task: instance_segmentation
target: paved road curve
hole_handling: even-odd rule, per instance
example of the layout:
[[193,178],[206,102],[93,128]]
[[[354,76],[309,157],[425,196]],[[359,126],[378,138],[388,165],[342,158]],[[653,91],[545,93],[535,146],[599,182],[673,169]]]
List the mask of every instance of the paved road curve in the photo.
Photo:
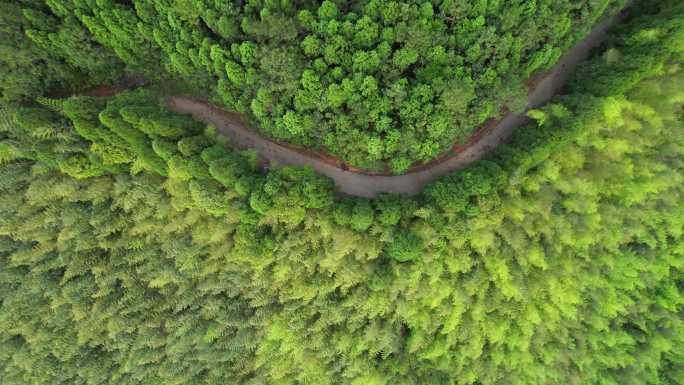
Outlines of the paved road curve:
[[[473,161],[483,158],[489,151],[508,139],[516,128],[528,122],[527,116],[509,113],[497,125],[478,140],[458,154],[424,169],[402,175],[390,176],[360,174],[344,170],[320,160],[273,142],[252,131],[235,115],[204,102],[180,96],[167,98],[168,107],[177,112],[191,114],[195,119],[215,126],[219,132],[229,137],[234,145],[241,148],[250,148],[272,163],[282,165],[311,166],[317,172],[333,179],[340,192],[356,196],[371,197],[380,192],[393,192],[413,195],[421,192],[427,184],[439,177],[464,168]],[[587,58],[591,50],[602,42],[609,28],[620,21],[621,16],[617,15],[596,25],[590,34],[566,53],[546,77],[538,83],[528,97],[527,109],[537,108],[548,101],[562,88],[571,72],[579,63]]]

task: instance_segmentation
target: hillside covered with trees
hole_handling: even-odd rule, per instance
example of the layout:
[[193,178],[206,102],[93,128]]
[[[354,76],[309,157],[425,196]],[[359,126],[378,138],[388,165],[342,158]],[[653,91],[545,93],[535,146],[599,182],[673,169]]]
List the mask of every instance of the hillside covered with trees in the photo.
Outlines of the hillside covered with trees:
[[[601,384],[629,385],[684,385],[684,5],[679,0],[639,1],[626,21],[572,77],[566,93],[531,114],[534,120],[488,158],[433,183],[418,197],[383,194],[370,200],[336,194],[332,182],[305,168],[276,167],[264,170],[253,151],[238,151],[212,128],[162,108],[159,84],[107,97],[63,94],[113,80],[132,68],[149,71],[150,80],[161,62],[170,74],[178,63],[185,63],[192,84],[213,85],[218,77],[217,94],[251,98],[252,87],[222,94],[220,76],[180,56],[173,58],[160,43],[163,37],[147,39],[145,23],[170,10],[163,20],[180,28],[170,36],[190,39],[221,31],[229,42],[232,34],[242,37],[278,35],[265,39],[288,52],[288,20],[297,20],[292,33],[305,42],[319,33],[301,33],[309,14],[312,23],[339,20],[341,32],[366,16],[373,22],[371,2],[359,7],[322,2],[315,13],[311,5],[285,2],[254,5],[250,0],[233,13],[207,11],[224,2],[47,0],[0,2],[0,384],[474,385]],[[491,9],[493,21],[522,3],[536,10],[567,3],[499,1],[432,3],[430,17],[425,6],[406,5],[411,22],[444,17],[441,6],[486,14]],[[593,20],[604,1],[567,2],[575,20]],[[269,79],[268,70],[253,67],[255,79]],[[84,55],[67,59],[63,54],[81,48]],[[284,87],[276,100],[290,103]],[[332,115],[353,120],[353,111]],[[342,39],[348,47],[356,47],[353,37]],[[545,27],[538,33],[564,35]],[[497,87],[472,86],[483,93]],[[101,42],[112,30],[109,47]],[[408,66],[417,76],[424,67]],[[412,8],[426,18],[410,16]]]
[[626,0],[571,1],[567,0],[519,1],[455,0],[429,2],[369,0],[360,1],[184,0],[86,1],[82,0],[26,0],[0,3],[8,11],[0,20],[10,27],[4,49],[9,53],[18,49],[27,54],[11,58],[9,68],[1,71],[0,92],[12,96],[24,94],[33,95],[47,85],[81,84],[82,75],[87,75],[86,85],[108,80],[124,67],[151,78],[168,77],[186,84],[186,91],[209,98],[250,118],[258,129],[272,138],[332,153],[353,166],[401,173],[414,163],[427,162],[465,138],[490,118],[498,118],[507,110],[520,110],[524,105],[527,78],[552,66],[564,51],[585,34],[600,18],[612,15],[624,6]]

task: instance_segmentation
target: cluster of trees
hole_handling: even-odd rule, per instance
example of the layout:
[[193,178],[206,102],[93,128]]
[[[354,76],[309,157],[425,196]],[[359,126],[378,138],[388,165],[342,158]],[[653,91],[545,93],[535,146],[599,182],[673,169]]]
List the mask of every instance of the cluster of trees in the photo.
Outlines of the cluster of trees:
[[[160,107],[155,96],[146,90],[137,90],[108,98],[85,96],[77,96],[62,100],[42,98],[40,105],[10,109],[6,108],[0,112],[4,118],[4,140],[0,142],[0,160],[33,159],[78,179],[123,173],[151,173],[180,182],[189,182],[183,191],[188,201],[178,207],[200,207],[214,215],[223,216],[247,204],[256,212],[276,223],[299,225],[306,215],[306,209],[327,207],[333,203],[333,184],[331,180],[317,177],[311,169],[283,168],[265,174],[259,173],[260,159],[249,151],[235,152],[225,138],[217,136],[213,127],[205,127],[188,116],[176,114]],[[239,204],[234,200],[246,200]]]
[[71,91],[114,81],[122,74],[124,64],[112,51],[96,42],[88,31],[74,15],[59,8],[49,8],[43,0],[22,0],[20,1],[0,1],[0,90],[0,100],[6,103],[26,101],[48,93]]
[[40,99],[42,104],[0,109],[0,377],[6,385],[45,384],[372,384],[681,384],[684,380],[684,131],[682,87],[684,83],[684,4],[667,1],[649,7],[618,33],[603,54],[589,61],[575,78],[569,95],[532,114],[538,122],[518,130],[515,139],[490,159],[435,183],[419,198],[385,195],[369,200],[334,196],[330,182],[307,170],[288,168],[259,172],[253,155],[234,151],[208,128],[158,107],[152,95],[139,91],[110,98],[75,97],[63,101]]
[[[102,71],[113,53],[133,70],[151,75],[168,72],[192,85],[199,95],[206,95],[206,89],[214,90],[215,98],[229,108],[248,115],[264,133],[279,140],[328,151],[354,166],[403,172],[413,163],[428,161],[468,135],[489,118],[498,116],[506,105],[510,109],[521,108],[527,92],[523,82],[531,73],[549,68],[570,45],[585,34],[600,17],[616,12],[626,0],[572,1],[568,0],[508,1],[402,1],[370,0],[358,1],[184,0],[82,1],[84,0],[45,1],[44,10],[24,12],[33,31],[27,34],[41,47],[49,46],[72,54],[65,56],[67,63]],[[93,46],[83,51],[74,51],[72,45],[91,37],[112,52],[105,56],[98,55]],[[78,20],[87,31],[79,32],[73,22]]]

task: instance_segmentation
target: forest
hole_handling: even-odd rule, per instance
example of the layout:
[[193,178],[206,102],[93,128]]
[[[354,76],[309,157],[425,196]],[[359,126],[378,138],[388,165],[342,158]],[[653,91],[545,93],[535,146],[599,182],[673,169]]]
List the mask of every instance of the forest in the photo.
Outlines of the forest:
[[33,96],[47,86],[82,85],[81,80],[87,73],[86,83],[97,84],[112,79],[124,67],[152,78],[171,77],[185,84],[184,91],[208,98],[246,116],[262,132],[272,138],[334,155],[351,165],[372,170],[401,173],[416,164],[429,161],[465,139],[490,118],[498,118],[506,111],[523,109],[527,86],[524,80],[547,69],[602,16],[611,15],[625,5],[625,0],[570,1],[566,0],[507,1],[499,0],[391,1],[379,0],[357,1],[229,0],[25,0],[0,3],[9,12],[1,17],[0,22],[10,28],[3,52],[21,50],[27,54],[11,58],[8,68],[0,70],[0,91],[11,96]]
[[[188,0],[25,0],[0,2],[0,109],[0,382],[4,385],[84,384],[407,385],[535,385],[539,384],[684,385],[684,2],[637,0],[628,17],[572,76],[564,93],[528,115],[533,118],[487,158],[432,183],[418,196],[381,194],[371,200],[338,194],[332,181],[305,167],[264,167],[255,151],[237,149],[213,128],[164,108],[165,93],[200,93],[250,117],[265,134],[313,148],[319,146],[361,166],[390,158],[396,171],[437,154],[409,148],[414,143],[441,149],[515,100],[528,75],[547,67],[606,12],[615,12],[626,2],[594,1],[378,1],[336,2]],[[88,88],[115,83],[125,74],[144,75],[151,85],[109,96],[88,96]],[[399,133],[401,147],[388,147],[388,136],[377,137],[381,152],[365,151],[377,125],[366,119],[387,117]],[[353,57],[380,54],[383,43],[391,52],[374,67],[360,67]],[[330,103],[330,89],[344,90],[345,78],[352,89],[335,108]],[[376,85],[354,102],[356,78]],[[431,141],[428,129],[418,122],[449,126]],[[298,110],[307,91],[327,93],[308,96],[320,106]],[[420,93],[411,117],[402,114],[404,103]],[[469,95],[456,111],[441,103],[455,103],[464,92]],[[445,68],[432,53],[443,50]],[[374,115],[365,108],[388,108]],[[394,90],[406,97],[393,100]]]

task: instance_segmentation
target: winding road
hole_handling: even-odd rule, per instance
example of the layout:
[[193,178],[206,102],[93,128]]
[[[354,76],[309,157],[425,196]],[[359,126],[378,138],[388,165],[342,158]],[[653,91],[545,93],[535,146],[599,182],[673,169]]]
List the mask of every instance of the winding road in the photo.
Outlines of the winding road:
[[[399,193],[413,195],[421,192],[426,185],[437,178],[461,169],[474,161],[482,158],[494,148],[508,139],[516,128],[529,122],[525,114],[508,113],[480,138],[462,151],[444,160],[407,174],[387,176],[383,175],[368,175],[345,170],[319,159],[272,141],[251,130],[236,114],[230,113],[208,103],[181,96],[171,96],[166,101],[167,107],[176,112],[190,114],[197,120],[214,125],[220,133],[228,136],[235,147],[253,149],[262,157],[274,165],[310,166],[317,172],[333,179],[340,192],[361,197],[372,197],[381,192]],[[589,56],[591,49],[597,47],[605,38],[607,30],[624,19],[621,13],[598,23],[589,34],[568,51],[528,95],[527,110],[536,108],[547,102],[561,90],[575,67]]]

